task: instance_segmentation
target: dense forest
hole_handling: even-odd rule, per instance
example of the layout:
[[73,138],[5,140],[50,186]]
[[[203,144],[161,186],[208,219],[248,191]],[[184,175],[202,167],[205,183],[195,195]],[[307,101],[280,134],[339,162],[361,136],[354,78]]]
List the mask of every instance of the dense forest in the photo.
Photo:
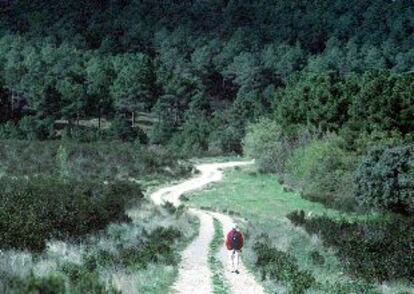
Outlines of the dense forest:
[[[67,120],[65,136],[82,137],[75,129],[79,119],[104,118],[114,121],[111,130],[95,130],[94,139],[120,137],[127,140],[138,137],[144,142],[167,144],[179,150],[194,153],[209,151],[213,153],[241,152],[241,140],[245,134],[245,125],[263,116],[271,116],[288,131],[294,131],[295,126],[304,126],[325,132],[346,129],[351,132],[393,131],[405,135],[413,131],[414,8],[413,1],[268,1],[130,1],[126,0],[64,1],[21,1],[3,8],[0,29],[0,134],[1,138],[52,139],[62,135],[56,120]],[[157,119],[146,140],[135,123],[137,112],[152,112]]]

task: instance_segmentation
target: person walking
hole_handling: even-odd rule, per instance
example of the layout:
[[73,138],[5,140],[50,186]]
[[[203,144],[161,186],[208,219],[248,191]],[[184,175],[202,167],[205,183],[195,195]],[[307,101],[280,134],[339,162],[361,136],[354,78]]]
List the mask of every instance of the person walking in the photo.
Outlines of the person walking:
[[226,240],[226,246],[227,248],[230,252],[230,256],[232,268],[232,273],[240,274],[238,269],[239,265],[240,255],[243,245],[243,236],[237,224],[234,224],[232,229],[228,232]]

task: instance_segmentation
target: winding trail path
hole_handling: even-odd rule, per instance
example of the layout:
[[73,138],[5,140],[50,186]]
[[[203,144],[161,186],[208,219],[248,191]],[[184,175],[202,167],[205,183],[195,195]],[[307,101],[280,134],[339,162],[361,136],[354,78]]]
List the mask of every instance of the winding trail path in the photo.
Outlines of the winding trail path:
[[[214,213],[193,208],[188,211],[200,219],[200,224],[199,235],[183,252],[177,280],[173,287],[177,293],[190,294],[207,294],[212,293],[211,275],[207,257],[210,243],[212,242],[214,234],[213,217],[220,221],[223,227],[223,231],[226,232],[232,227],[233,221],[230,217],[219,213]],[[211,183],[220,181],[223,177],[223,169],[238,166],[249,165],[254,162],[232,162],[224,163],[202,164],[195,167],[201,172],[197,177],[188,180],[176,185],[158,190],[150,196],[153,202],[159,205],[169,202],[176,206],[180,206],[180,196],[188,192],[198,190]],[[264,293],[263,289],[255,280],[252,274],[250,274],[241,262],[239,275],[232,274],[229,267],[228,254],[223,246],[218,255],[223,264],[225,272],[225,277],[229,284],[231,293],[239,293],[260,294]]]

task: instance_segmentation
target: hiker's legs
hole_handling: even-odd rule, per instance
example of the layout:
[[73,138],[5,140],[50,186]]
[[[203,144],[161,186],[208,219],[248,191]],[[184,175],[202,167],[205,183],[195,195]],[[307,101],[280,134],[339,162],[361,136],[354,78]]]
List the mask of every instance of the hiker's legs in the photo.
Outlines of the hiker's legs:
[[235,270],[238,271],[239,266],[240,252],[238,250],[234,250],[234,255],[235,263],[234,261],[235,265]]
[[231,250],[231,254],[230,255],[231,259],[232,271],[237,271],[239,266],[239,251],[237,250]]
[[233,273],[235,270],[235,250],[231,250],[230,252],[230,256],[232,269]]

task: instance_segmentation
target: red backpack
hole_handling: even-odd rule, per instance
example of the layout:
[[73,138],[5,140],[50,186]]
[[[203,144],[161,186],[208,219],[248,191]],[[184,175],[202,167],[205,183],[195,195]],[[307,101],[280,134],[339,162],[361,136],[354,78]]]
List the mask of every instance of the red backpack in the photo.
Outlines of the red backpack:
[[227,234],[226,245],[227,249],[230,250],[240,250],[243,246],[243,238],[242,233],[234,229]]

